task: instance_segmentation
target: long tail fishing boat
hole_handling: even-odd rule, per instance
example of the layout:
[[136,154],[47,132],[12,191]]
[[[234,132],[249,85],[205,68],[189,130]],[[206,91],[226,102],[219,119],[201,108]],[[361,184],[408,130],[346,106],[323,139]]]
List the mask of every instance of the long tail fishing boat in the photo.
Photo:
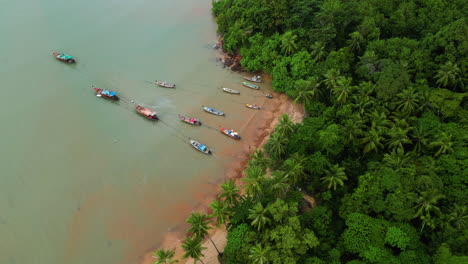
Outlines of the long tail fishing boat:
[[201,152],[209,155],[210,153],[211,155],[211,150],[209,148],[197,141],[192,139],[190,139],[190,142],[192,146],[196,149]]
[[227,88],[222,88],[223,91],[227,93],[239,95],[241,93],[238,91],[233,89]]
[[180,120],[187,123],[193,125],[200,126],[203,124],[197,119],[188,117],[180,115],[178,115]]
[[260,90],[260,87],[256,85],[248,83],[249,82],[242,82],[243,85],[249,88],[258,90],[259,88]]
[[238,133],[233,130],[226,129],[224,128],[220,128],[221,133],[225,135],[234,139],[239,140],[241,139],[241,137]]
[[52,54],[56,59],[61,61],[64,62],[72,64],[72,63],[76,63],[76,62],[73,56],[64,53],[60,53],[52,51]]
[[176,86],[175,84],[164,81],[159,81],[155,80],[156,84],[161,87],[168,88],[175,88]]
[[253,82],[262,83],[263,81],[262,79],[261,81],[261,76],[253,76],[251,77],[243,76],[243,79]]
[[258,110],[262,108],[261,107],[255,104],[245,104],[246,107],[252,109]]
[[137,112],[143,116],[151,120],[152,120],[156,121],[160,119],[157,116],[156,112],[153,111],[149,109],[138,105],[134,105]]
[[204,106],[203,105],[203,109],[207,112],[215,115],[224,116],[225,114],[223,112],[210,107]]
[[110,91],[105,89],[101,89],[96,87],[93,87],[93,89],[95,92],[97,97],[100,97],[113,100],[119,100],[119,97],[118,97],[116,92]]

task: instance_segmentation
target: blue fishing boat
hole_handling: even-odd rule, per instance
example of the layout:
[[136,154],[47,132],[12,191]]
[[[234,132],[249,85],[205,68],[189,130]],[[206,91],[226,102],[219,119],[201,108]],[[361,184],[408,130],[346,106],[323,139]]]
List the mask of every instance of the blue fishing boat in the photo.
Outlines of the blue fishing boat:
[[190,139],[190,142],[193,147],[199,151],[204,153],[207,154],[211,154],[211,150],[207,147],[199,142],[195,140]]
[[224,116],[225,114],[223,112],[210,107],[204,106],[203,107],[203,108],[205,111],[215,115]]

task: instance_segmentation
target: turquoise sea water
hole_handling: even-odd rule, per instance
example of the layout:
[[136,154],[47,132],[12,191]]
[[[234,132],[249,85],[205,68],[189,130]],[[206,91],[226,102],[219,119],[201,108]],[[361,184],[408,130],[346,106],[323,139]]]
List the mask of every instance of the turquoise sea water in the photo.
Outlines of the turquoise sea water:
[[[240,103],[251,103],[244,98],[255,96],[257,91],[244,89],[242,96],[233,99],[218,90],[223,86],[241,90],[239,75],[227,72],[215,62],[216,52],[211,47],[216,40],[216,26],[210,13],[211,1],[207,0],[140,0],[130,1],[116,0],[80,1],[28,0],[22,1],[0,0],[0,118],[0,263],[5,264],[69,264],[138,263],[138,258],[155,246],[168,229],[173,228],[201,194],[222,179],[225,165],[231,158],[216,151],[225,148],[237,148],[236,142],[207,127],[192,127],[178,121],[177,113],[198,117],[214,128],[228,123],[238,127],[250,112]],[[130,99],[155,109],[163,122],[153,123],[135,114]],[[94,96],[91,85],[116,91],[125,99],[118,104]],[[186,136],[194,138],[214,148],[215,156],[209,157],[197,152],[188,145]],[[74,55],[79,62],[75,65],[68,65],[55,60],[50,53],[52,49]],[[204,113],[200,107],[205,104],[229,113],[224,119]],[[175,90],[159,88],[149,82],[155,79],[167,80],[178,84]]]

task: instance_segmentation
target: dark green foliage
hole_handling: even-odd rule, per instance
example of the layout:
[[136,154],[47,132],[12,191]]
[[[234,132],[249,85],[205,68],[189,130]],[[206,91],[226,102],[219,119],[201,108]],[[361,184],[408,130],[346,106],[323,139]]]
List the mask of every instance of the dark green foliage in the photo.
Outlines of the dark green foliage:
[[262,152],[254,154],[246,171],[244,197],[232,205],[226,254],[227,263],[361,263],[424,264],[465,263],[468,252],[468,161],[466,128],[468,117],[467,71],[468,67],[468,30],[466,1],[420,0],[347,0],[225,0],[213,2],[213,9],[227,52],[241,54],[243,67],[250,71],[263,71],[271,75],[274,90],[288,95],[297,103],[302,104],[307,114],[302,123],[294,124],[283,116]]

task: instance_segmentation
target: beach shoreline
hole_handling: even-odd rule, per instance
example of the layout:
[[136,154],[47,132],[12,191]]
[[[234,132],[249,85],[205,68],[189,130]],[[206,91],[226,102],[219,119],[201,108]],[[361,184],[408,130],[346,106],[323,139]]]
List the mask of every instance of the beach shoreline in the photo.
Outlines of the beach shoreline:
[[[291,99],[287,95],[271,92],[275,97],[271,99],[263,98],[261,110],[254,110],[245,123],[239,130],[244,137],[240,142],[242,146],[233,150],[228,148],[220,150],[220,155],[232,157],[232,161],[227,163],[225,169],[225,175],[216,183],[218,186],[210,191],[210,193],[204,193],[204,196],[191,211],[201,212],[207,214],[211,213],[209,205],[217,196],[220,191],[219,185],[227,179],[235,179],[237,186],[242,186],[243,171],[246,166],[250,156],[256,149],[263,148],[275,126],[278,122],[278,118],[284,113],[289,115],[291,120],[295,123],[301,122],[304,115],[302,106],[293,104]],[[185,232],[189,226],[185,223],[176,223],[177,227],[171,230],[164,235],[159,244],[160,245],[154,249],[163,248],[175,250],[175,255],[174,259],[179,260],[179,263],[193,263],[193,259],[182,259],[184,252],[181,246],[185,236]],[[213,241],[221,252],[223,251],[227,241],[226,240],[227,232],[224,226],[218,228],[212,224],[213,229],[210,230],[209,234]],[[219,263],[217,257],[218,253],[207,237],[203,242],[203,246],[208,248],[202,252],[205,256],[202,259],[204,263]],[[155,260],[152,255],[153,249],[144,255],[138,263],[147,264],[152,264]],[[265,79],[266,83],[271,83],[268,76],[263,75]]]

